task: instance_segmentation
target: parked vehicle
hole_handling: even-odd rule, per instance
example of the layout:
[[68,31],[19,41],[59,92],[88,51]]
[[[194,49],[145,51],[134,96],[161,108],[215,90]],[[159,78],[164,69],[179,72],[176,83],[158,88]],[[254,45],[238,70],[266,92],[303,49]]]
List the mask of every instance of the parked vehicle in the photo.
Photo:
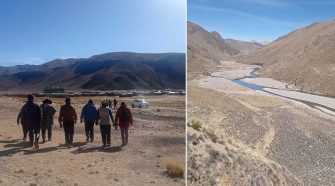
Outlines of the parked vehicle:
[[143,99],[137,99],[133,101],[132,106],[134,108],[148,108],[149,107],[149,103]]

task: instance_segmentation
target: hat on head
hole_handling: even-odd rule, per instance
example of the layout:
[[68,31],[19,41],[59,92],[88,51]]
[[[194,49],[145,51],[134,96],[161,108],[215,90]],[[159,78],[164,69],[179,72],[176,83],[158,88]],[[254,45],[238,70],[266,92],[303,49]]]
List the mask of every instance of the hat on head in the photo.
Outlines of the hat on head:
[[89,99],[88,103],[93,104],[93,100],[91,99]]
[[48,99],[43,100],[43,103],[50,104],[52,104],[52,101],[47,98]]
[[108,105],[106,101],[104,101],[106,100],[102,101],[101,105],[103,106],[101,107],[107,107],[107,105]]
[[121,102],[121,106],[124,107],[126,107],[126,103],[125,102]]
[[67,97],[65,100],[66,103],[71,103],[71,101],[70,97]]

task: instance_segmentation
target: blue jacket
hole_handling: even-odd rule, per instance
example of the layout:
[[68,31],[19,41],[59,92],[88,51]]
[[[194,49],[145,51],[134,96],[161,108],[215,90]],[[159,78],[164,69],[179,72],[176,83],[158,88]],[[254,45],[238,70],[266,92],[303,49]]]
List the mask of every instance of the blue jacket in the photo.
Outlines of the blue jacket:
[[91,123],[95,122],[98,118],[98,112],[96,108],[93,104],[87,103],[83,108],[81,114],[81,119],[84,119],[84,122],[87,123]]

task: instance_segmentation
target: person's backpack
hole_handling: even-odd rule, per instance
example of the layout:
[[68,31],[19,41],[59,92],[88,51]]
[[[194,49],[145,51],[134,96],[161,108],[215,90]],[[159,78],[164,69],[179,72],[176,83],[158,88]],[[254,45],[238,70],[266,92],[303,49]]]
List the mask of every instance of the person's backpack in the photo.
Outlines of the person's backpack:
[[127,123],[128,123],[130,119],[130,114],[128,110],[126,109],[124,109],[121,115],[121,123],[124,123],[122,124]]

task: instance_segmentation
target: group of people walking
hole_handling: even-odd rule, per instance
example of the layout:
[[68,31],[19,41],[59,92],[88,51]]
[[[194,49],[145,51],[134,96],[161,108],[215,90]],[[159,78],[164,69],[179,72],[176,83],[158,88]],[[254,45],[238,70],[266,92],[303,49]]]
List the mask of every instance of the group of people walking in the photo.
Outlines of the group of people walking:
[[[121,102],[120,106],[117,110],[114,120],[113,115],[111,108],[112,106],[111,101],[106,100],[102,101],[100,108],[96,108],[92,100],[90,99],[81,111],[80,122],[85,124],[86,142],[94,142],[94,124],[100,126],[101,135],[103,146],[111,146],[111,132],[112,124],[116,131],[119,127],[121,130],[122,146],[126,145],[128,142],[128,127],[133,124],[133,120],[132,115],[125,102]],[[22,108],[17,119],[17,124],[21,123],[23,131],[23,140],[26,141],[27,135],[28,133],[29,137],[31,147],[39,148],[39,143],[40,131],[42,131],[42,143],[46,143],[46,131],[47,133],[48,141],[51,141],[53,120],[56,110],[52,105],[52,101],[48,99],[44,100],[42,105],[40,106],[34,103],[34,98],[32,95],[28,95],[26,104]],[[60,127],[64,129],[65,139],[65,143],[72,148],[74,131],[74,127],[77,122],[77,114],[75,109],[71,104],[71,98],[65,98],[65,105],[61,106],[58,120]],[[114,98],[114,108],[116,110],[117,102]]]

